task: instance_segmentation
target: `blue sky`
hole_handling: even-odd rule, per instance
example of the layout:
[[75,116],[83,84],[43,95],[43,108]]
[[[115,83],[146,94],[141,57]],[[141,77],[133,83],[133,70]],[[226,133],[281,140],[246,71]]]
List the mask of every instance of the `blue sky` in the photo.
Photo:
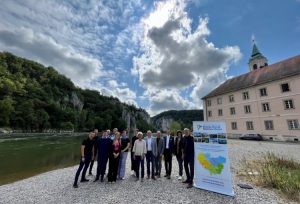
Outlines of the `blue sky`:
[[226,1],[218,0],[173,0],[161,1],[139,0],[127,0],[111,1],[89,0],[84,1],[78,0],[53,1],[41,0],[3,0],[0,9],[0,51],[8,51],[20,56],[37,61],[47,66],[52,66],[72,80],[77,86],[98,90],[101,94],[115,96],[124,102],[144,108],[152,115],[171,109],[189,109],[202,108],[201,97],[223,82],[228,78],[240,75],[248,72],[247,62],[251,54],[253,37],[262,54],[268,58],[270,64],[298,55],[300,44],[300,0],[272,0],[267,1],[255,0],[230,0]]

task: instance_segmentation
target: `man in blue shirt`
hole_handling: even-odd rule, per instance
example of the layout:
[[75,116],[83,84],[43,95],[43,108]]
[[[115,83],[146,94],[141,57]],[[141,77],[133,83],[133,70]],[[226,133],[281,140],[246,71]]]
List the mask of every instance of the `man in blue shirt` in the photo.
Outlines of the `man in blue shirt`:
[[184,135],[182,146],[182,157],[184,161],[184,166],[186,174],[187,179],[184,181],[182,182],[184,183],[188,183],[187,188],[191,188],[193,187],[194,169],[194,155],[195,157],[194,148],[194,137],[190,136],[190,130],[187,128],[185,128],[184,131],[185,137]]
[[100,176],[101,176],[101,182],[105,181],[104,180],[104,175],[106,170],[107,162],[108,162],[109,154],[111,153],[111,149],[112,141],[111,139],[107,137],[107,131],[104,131],[104,133],[103,138],[99,138],[97,142],[98,152],[98,159],[97,174],[95,179],[94,182],[98,181]]

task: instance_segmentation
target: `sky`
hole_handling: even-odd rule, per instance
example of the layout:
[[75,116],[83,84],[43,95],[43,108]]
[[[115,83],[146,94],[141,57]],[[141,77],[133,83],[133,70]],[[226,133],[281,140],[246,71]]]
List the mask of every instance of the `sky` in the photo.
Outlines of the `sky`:
[[51,66],[69,78],[79,87],[97,90],[104,95],[117,97],[123,102],[144,108],[152,116],[167,110],[175,110],[198,109],[202,108],[201,98],[228,79],[248,72],[248,61],[252,53],[253,38],[260,51],[268,60],[269,65],[300,54],[300,0],[226,0],[167,0],[163,1],[139,0],[1,0],[0,13],[0,51],[7,51],[19,56],[36,61],[46,66]]

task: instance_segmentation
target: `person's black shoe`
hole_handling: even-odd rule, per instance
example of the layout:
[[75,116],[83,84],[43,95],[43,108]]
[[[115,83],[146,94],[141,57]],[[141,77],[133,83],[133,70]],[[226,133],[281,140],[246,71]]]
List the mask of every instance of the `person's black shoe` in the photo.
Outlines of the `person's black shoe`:
[[166,177],[169,179],[171,179],[171,176],[169,175]]
[[185,183],[189,183],[189,181],[187,180],[186,180],[181,183],[187,184]]
[[88,179],[83,179],[79,182],[88,182],[90,180]]
[[78,188],[78,185],[77,184],[73,184],[73,188]]
[[104,179],[101,179],[101,182],[104,182]]
[[99,178],[95,178],[93,182],[95,182],[99,180]]
[[167,177],[168,175],[169,174],[165,174],[164,177]]

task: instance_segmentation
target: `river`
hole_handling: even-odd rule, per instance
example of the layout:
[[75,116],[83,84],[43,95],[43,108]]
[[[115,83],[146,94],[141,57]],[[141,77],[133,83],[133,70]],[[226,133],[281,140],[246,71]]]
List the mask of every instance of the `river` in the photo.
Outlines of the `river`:
[[32,134],[28,133],[26,134],[0,134],[0,185],[13,182],[55,169],[67,167],[75,165],[79,163],[80,155],[80,147],[82,140],[89,135],[86,133],[64,133],[40,134],[36,133]]

